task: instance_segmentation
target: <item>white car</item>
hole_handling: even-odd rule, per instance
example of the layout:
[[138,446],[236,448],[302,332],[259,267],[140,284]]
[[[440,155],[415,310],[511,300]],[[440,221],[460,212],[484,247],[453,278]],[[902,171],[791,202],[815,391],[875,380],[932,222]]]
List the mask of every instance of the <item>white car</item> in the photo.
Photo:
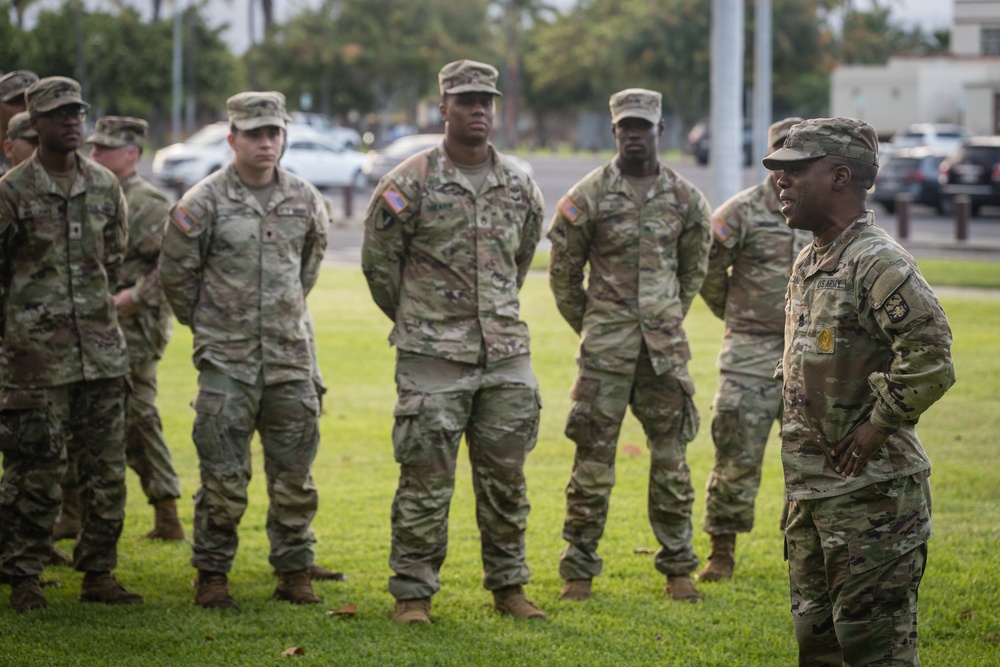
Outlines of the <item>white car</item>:
[[[293,124],[288,128],[285,152],[281,160],[281,167],[304,178],[319,188],[339,187],[350,185],[360,187],[366,182],[361,167],[366,155],[348,148],[344,148],[324,134],[307,127]],[[156,153],[153,160],[153,175],[169,187],[189,187],[229,163],[233,155],[227,140],[229,125],[225,122],[218,122],[201,129],[184,142],[166,147]]]
[[362,138],[359,132],[352,128],[341,125],[324,114],[296,111],[291,113],[291,117],[296,124],[308,126],[326,135],[343,147],[356,148],[360,147],[362,143]]
[[941,123],[916,123],[905,127],[891,137],[890,149],[925,147],[933,149],[953,150],[961,146],[964,140],[971,136],[971,131],[960,125]]

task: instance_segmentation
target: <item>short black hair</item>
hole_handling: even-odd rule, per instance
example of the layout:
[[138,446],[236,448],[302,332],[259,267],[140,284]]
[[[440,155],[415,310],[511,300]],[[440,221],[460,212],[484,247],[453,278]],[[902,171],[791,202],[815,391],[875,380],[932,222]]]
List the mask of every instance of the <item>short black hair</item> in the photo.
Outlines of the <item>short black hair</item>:
[[865,190],[870,189],[874,184],[878,170],[878,166],[869,162],[843,156],[833,156],[835,166],[845,165],[852,171],[852,180]]

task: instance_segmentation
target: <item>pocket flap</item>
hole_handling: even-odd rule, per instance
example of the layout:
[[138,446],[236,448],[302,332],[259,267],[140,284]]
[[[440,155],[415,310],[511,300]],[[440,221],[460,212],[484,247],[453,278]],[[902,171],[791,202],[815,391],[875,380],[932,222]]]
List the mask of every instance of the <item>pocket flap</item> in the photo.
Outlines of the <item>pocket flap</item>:
[[194,405],[195,410],[200,413],[211,415],[216,415],[220,414],[224,406],[226,398],[225,394],[201,390],[197,396]]
[[37,409],[44,409],[46,406],[46,395],[44,390],[34,389],[8,389],[4,390],[0,390],[0,412],[11,411]]
[[852,573],[860,573],[873,569],[905,554],[926,542],[931,536],[931,526],[926,503],[913,511],[891,522],[864,532],[854,537],[848,544],[849,566]]
[[595,399],[600,385],[600,380],[596,378],[581,377],[577,377],[572,386],[570,392],[570,398],[575,401],[592,403]]
[[413,394],[399,397],[395,406],[393,414],[396,417],[410,416],[419,415],[423,400],[423,395],[419,394]]

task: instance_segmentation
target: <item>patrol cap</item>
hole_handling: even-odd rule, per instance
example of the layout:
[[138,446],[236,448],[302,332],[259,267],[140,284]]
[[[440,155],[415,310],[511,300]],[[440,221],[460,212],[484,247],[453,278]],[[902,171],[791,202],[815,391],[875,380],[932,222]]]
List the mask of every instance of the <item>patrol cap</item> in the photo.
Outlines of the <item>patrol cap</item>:
[[227,100],[227,111],[230,124],[241,130],[251,130],[268,126],[275,126],[283,129],[287,129],[287,124],[291,119],[286,112],[284,94],[276,91],[249,91],[236,94]]
[[658,92],[637,88],[631,88],[617,92],[611,96],[609,105],[612,116],[612,124],[616,124],[622,119],[632,117],[646,120],[655,125],[659,123],[662,117],[662,95]]
[[7,129],[7,137],[12,140],[18,138],[23,139],[32,140],[37,138],[37,133],[30,125],[30,115],[26,110],[13,115],[8,122]]
[[783,143],[788,134],[791,127],[796,124],[801,123],[804,119],[800,117],[790,117],[776,122],[769,126],[768,131],[768,142],[767,144],[769,149],[777,144]]
[[25,70],[18,70],[7,73],[0,80],[0,101],[5,102],[9,102],[18,96],[23,95],[27,88],[40,78],[33,72]]
[[144,120],[132,117],[114,116],[104,116],[96,122],[94,134],[86,139],[85,143],[114,148],[131,145],[143,148],[148,134],[148,123]]
[[768,170],[781,170],[783,163],[809,160],[829,155],[847,157],[878,166],[878,144],[877,135],[873,127],[862,120],[846,117],[808,119],[791,127],[782,147],[761,160]]
[[25,92],[27,110],[32,117],[66,105],[77,104],[89,109],[90,105],[82,99],[80,83],[68,77],[54,76],[40,79],[29,86]]
[[439,72],[439,86],[441,95],[471,92],[484,92],[499,96],[503,95],[496,87],[498,70],[489,64],[466,59],[448,63]]

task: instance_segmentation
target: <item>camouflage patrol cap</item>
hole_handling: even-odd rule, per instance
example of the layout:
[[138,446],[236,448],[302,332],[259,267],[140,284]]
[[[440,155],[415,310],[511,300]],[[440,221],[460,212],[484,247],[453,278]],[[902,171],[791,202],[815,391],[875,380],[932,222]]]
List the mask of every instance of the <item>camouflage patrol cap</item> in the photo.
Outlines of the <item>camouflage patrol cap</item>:
[[114,148],[131,145],[141,148],[145,145],[148,132],[148,123],[144,120],[132,117],[112,116],[104,116],[96,122],[94,134],[87,138],[85,143]]
[[0,101],[5,102],[9,102],[18,96],[23,95],[27,88],[32,84],[38,81],[39,77],[33,72],[25,70],[17,70],[6,74],[0,78]]
[[782,148],[775,151],[763,159],[763,165],[770,170],[781,170],[783,163],[815,159],[827,155],[849,157],[878,167],[878,145],[877,134],[872,126],[859,119],[844,117],[809,119],[795,125],[791,128]]
[[617,92],[611,96],[609,105],[612,116],[612,124],[617,124],[621,119],[632,117],[647,120],[655,125],[659,123],[662,117],[661,105],[663,96],[658,92],[637,88],[631,88]]
[[276,91],[249,91],[236,94],[227,100],[227,109],[230,124],[241,130],[250,130],[268,126],[275,126],[283,129],[287,129],[287,124],[291,119],[286,112],[284,94]]
[[775,145],[783,143],[787,136],[791,127],[796,124],[803,122],[804,119],[800,117],[789,117],[776,122],[769,126],[768,131],[768,148],[774,147]]
[[471,92],[484,92],[499,96],[503,95],[496,87],[498,73],[497,69],[488,64],[471,60],[459,60],[446,65],[439,71],[439,86],[441,95]]
[[27,111],[23,111],[12,116],[8,122],[7,129],[7,137],[12,140],[20,138],[21,139],[33,140],[37,138],[37,134],[30,124],[30,117]]
[[90,105],[82,99],[80,83],[68,77],[54,76],[40,79],[29,86],[25,92],[27,110],[32,117],[71,104],[77,104],[89,109]]

